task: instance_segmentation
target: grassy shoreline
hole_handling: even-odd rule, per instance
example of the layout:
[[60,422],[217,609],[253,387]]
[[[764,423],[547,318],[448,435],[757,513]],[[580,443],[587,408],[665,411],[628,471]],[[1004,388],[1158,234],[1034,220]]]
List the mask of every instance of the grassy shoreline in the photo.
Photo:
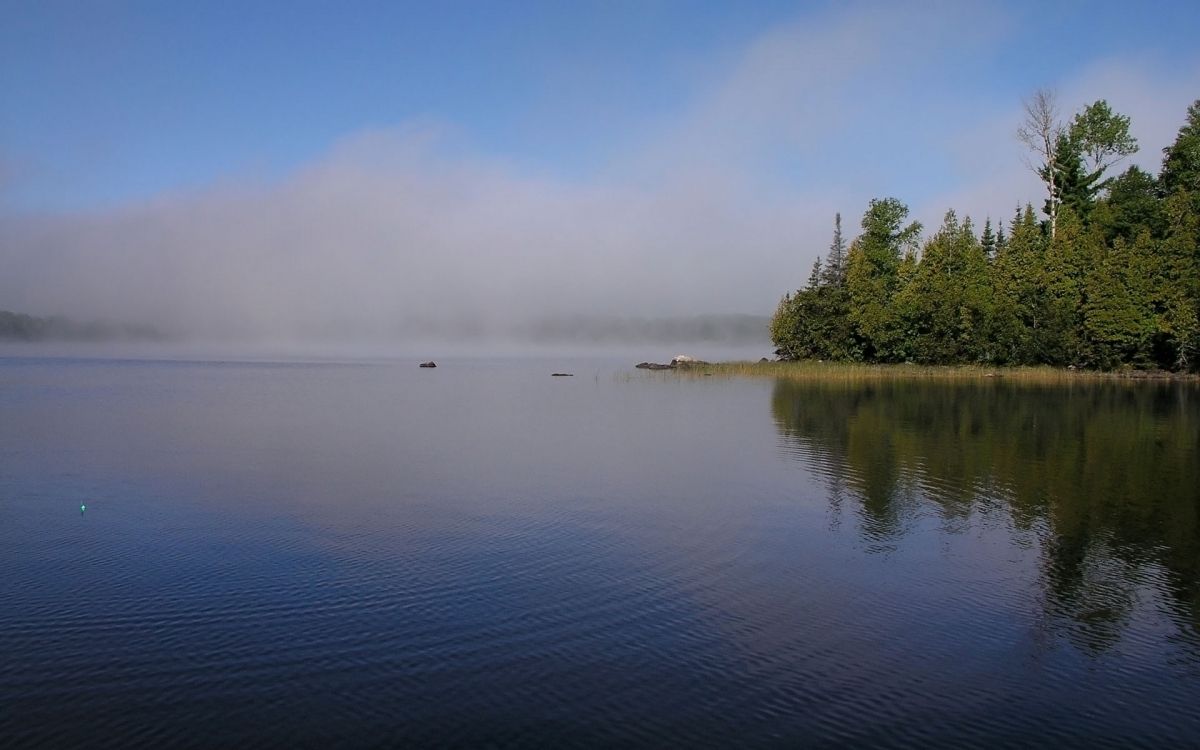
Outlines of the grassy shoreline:
[[903,364],[873,364],[809,361],[779,362],[732,361],[678,368],[678,372],[702,375],[765,377],[802,381],[834,381],[857,382],[904,380],[932,380],[961,382],[1001,380],[1035,384],[1054,384],[1105,381],[1134,382],[1173,382],[1200,383],[1200,374],[1142,370],[1100,371],[1039,366],[1033,367],[992,367],[976,365],[958,365],[938,366]]

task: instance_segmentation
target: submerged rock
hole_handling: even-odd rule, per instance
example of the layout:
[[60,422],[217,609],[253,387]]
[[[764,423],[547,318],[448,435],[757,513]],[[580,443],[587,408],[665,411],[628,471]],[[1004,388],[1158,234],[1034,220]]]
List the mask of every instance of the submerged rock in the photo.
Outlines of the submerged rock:
[[420,363],[419,368],[436,368],[437,366],[435,362],[431,361]]
[[551,374],[552,377],[574,377],[573,373],[560,373],[556,372]]

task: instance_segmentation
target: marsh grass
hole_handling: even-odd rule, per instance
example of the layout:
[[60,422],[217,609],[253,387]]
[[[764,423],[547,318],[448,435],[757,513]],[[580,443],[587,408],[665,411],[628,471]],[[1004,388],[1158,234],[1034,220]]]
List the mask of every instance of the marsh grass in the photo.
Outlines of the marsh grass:
[[688,376],[763,377],[798,381],[858,383],[888,381],[920,380],[948,382],[985,382],[998,381],[1048,385],[1103,381],[1175,380],[1200,383],[1199,375],[1131,370],[1108,372],[1047,367],[991,367],[964,365],[948,366],[932,366],[905,364],[869,364],[809,361],[785,362],[755,362],[741,361],[716,363],[676,369],[663,374],[678,373]]

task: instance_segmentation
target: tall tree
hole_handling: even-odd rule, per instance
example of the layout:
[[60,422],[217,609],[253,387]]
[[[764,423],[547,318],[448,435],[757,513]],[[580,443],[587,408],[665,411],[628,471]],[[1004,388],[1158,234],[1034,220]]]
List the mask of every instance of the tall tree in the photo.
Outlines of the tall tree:
[[1054,186],[1043,208],[1044,213],[1056,222],[1061,207],[1067,206],[1074,212],[1075,216],[1086,223],[1098,190],[1097,182],[1101,173],[1090,173],[1085,171],[1079,145],[1068,133],[1064,132],[1059,134],[1054,159],[1039,173],[1045,182]]
[[997,237],[992,228],[990,217],[985,220],[985,224],[980,238],[980,242],[986,257],[990,260],[995,256],[997,245]]
[[1163,313],[1160,317],[1160,327],[1166,335],[1171,366],[1183,370],[1200,370],[1200,214],[1195,201],[1196,192],[1180,190],[1166,198],[1164,211],[1167,219],[1166,235],[1160,247],[1162,278],[1159,291]]
[[1033,157],[1028,166],[1046,182],[1049,199],[1047,205],[1050,224],[1050,231],[1052,238],[1057,231],[1056,174],[1054,167],[1063,127],[1059,120],[1059,115],[1055,92],[1045,89],[1040,89],[1023,102],[1025,118],[1017,131],[1017,138],[1028,147]]
[[899,285],[899,271],[903,257],[914,250],[922,228],[918,222],[906,223],[908,208],[896,198],[872,199],[862,219],[863,232],[852,244],[848,255],[847,284],[850,300],[850,317],[866,346],[865,354],[870,358],[893,360],[899,356],[896,346],[899,334],[897,318],[891,308],[892,299]]
[[1100,260],[1088,270],[1084,286],[1085,292],[1082,312],[1085,343],[1084,351],[1088,365],[1102,369],[1112,369],[1122,364],[1148,365],[1151,339],[1155,328],[1151,298],[1154,273],[1151,267],[1153,248],[1148,232],[1142,232],[1131,245],[1119,238],[1111,251],[1101,253]]
[[1110,244],[1119,238],[1131,243],[1142,230],[1148,230],[1153,238],[1162,238],[1166,225],[1163,202],[1159,198],[1159,183],[1153,176],[1136,166],[1132,166],[1108,183],[1107,195],[1098,203],[1092,212],[1092,223],[1102,231],[1106,241]]
[[1047,308],[1046,324],[1037,343],[1041,351],[1042,360],[1050,364],[1065,365],[1084,363],[1081,309],[1087,300],[1084,282],[1088,271],[1099,261],[1102,248],[1096,233],[1087,231],[1082,222],[1070,208],[1064,207],[1060,215],[1059,232],[1051,242],[1046,254],[1041,283],[1047,295]]
[[846,246],[842,231],[840,211],[835,216],[835,228],[825,265],[824,282],[831,286],[841,286],[845,285],[846,261]]
[[1073,118],[1069,131],[1070,140],[1082,157],[1086,173],[1101,187],[1100,177],[1109,168],[1138,150],[1137,140],[1129,133],[1130,118],[1112,111],[1106,100],[1100,99],[1087,106]]
[[982,246],[976,238],[969,218],[960,223],[953,211],[948,211],[940,228],[924,246],[920,261],[910,279],[897,295],[896,304],[905,321],[903,328],[909,339],[904,347],[914,361],[941,364],[992,359],[986,333],[986,323],[990,314],[991,296],[987,263]]
[[1159,180],[1164,194],[1169,195],[1182,191],[1186,191],[1200,196],[1200,98],[1189,106],[1185,123],[1180,129],[1174,142],[1169,146],[1163,149],[1164,157]]
[[1010,236],[1004,248],[999,251],[991,269],[994,304],[990,328],[995,361],[1011,364],[1031,364],[1045,361],[1040,346],[1050,318],[1046,291],[1042,284],[1046,237],[1038,223],[1032,206],[1027,204],[1024,209],[1018,208],[1010,226]]

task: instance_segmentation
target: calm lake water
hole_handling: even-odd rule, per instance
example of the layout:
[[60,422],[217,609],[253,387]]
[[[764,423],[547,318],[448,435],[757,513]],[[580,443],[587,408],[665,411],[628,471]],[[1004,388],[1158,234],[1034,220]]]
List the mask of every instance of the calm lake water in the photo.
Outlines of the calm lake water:
[[631,361],[462,358],[422,371],[413,362],[269,363],[0,358],[0,747],[492,747],[645,746],[1198,747],[1200,732],[1200,389],[1176,384],[1099,384],[1061,388],[905,384],[849,388],[634,372]]

